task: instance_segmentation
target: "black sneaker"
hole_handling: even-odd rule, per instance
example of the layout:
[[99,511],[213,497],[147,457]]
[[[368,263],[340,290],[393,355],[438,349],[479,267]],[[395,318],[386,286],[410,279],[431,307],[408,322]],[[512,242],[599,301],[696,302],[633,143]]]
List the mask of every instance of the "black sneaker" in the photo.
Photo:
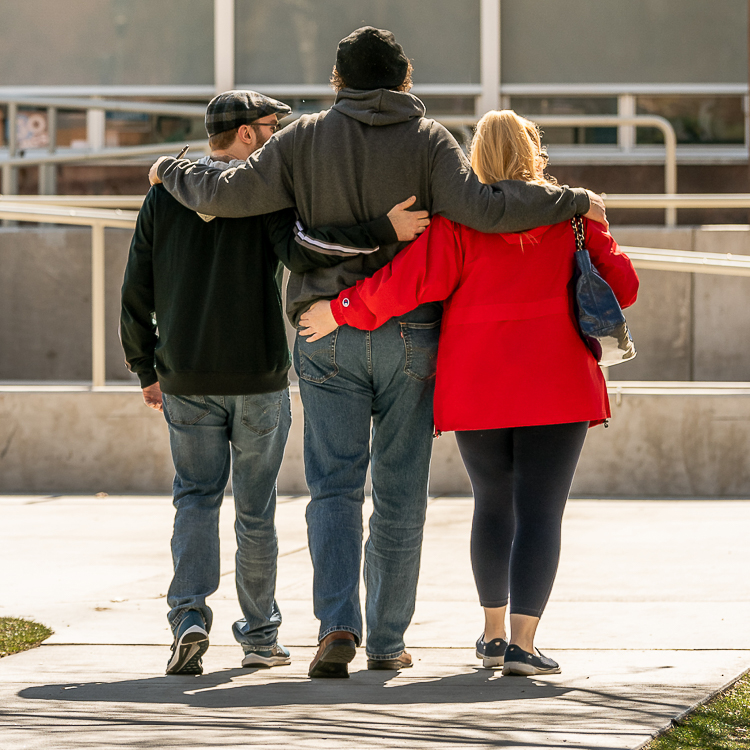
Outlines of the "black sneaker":
[[482,634],[476,643],[476,657],[482,659],[484,668],[490,669],[504,665],[504,656],[509,644],[505,640],[500,638],[491,640],[488,644],[484,640],[484,634]]
[[209,646],[208,635],[202,615],[197,610],[189,610],[176,629],[174,642],[171,647],[172,653],[166,669],[166,674],[182,674],[199,675],[203,674],[202,661],[202,656],[207,650]]
[[536,648],[536,654],[527,652],[515,645],[509,645],[506,650],[502,675],[520,675],[557,674],[561,672],[559,664],[553,660],[545,656]]

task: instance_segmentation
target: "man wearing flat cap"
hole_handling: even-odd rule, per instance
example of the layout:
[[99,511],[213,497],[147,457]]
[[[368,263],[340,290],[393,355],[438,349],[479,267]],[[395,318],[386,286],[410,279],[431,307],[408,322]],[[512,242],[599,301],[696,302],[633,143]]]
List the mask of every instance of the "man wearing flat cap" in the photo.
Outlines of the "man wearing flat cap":
[[[432,400],[441,306],[426,304],[370,333],[343,326],[316,343],[298,336],[294,355],[305,413],[305,467],[311,498],[307,513],[309,543],[314,569],[313,598],[316,617],[320,620],[319,650],[309,669],[311,677],[348,677],[348,665],[364,636],[359,599],[364,488],[367,469],[371,464],[374,508],[365,549],[367,649],[368,669],[399,669],[411,666],[411,657],[405,650],[404,635],[414,611],[427,492],[432,435]],[[297,119],[244,164],[229,172],[163,157],[151,169],[152,180],[161,181],[178,200],[195,210],[226,216],[247,216],[295,205],[307,226],[346,225],[374,218],[396,202],[415,196],[415,207],[486,232],[514,232],[564,221],[579,213],[604,221],[603,206],[584,189],[552,188],[509,180],[492,186],[480,184],[455,139],[438,123],[425,117],[424,104],[410,93],[412,65],[391,32],[364,26],[339,42],[332,83],[338,94],[332,109]],[[287,291],[287,313],[294,325],[316,300],[331,298],[389,262],[405,244],[393,242],[374,253],[353,258],[334,268],[292,274]]]
[[[174,489],[175,521],[172,542],[174,576],[168,592],[169,620],[174,638],[167,674],[201,674],[213,614],[205,599],[219,587],[219,510],[231,468],[236,514],[236,585],[242,616],[233,626],[234,636],[244,649],[243,666],[258,668],[289,664],[289,653],[276,639],[281,616],[274,599],[277,547],[274,523],[277,478],[291,420],[287,373],[291,363],[281,305],[281,262],[297,273],[337,263],[356,252],[373,253],[381,243],[393,242],[397,232],[387,216],[360,227],[305,230],[291,209],[256,217],[228,219],[195,213],[181,205],[160,185],[146,195],[131,245],[122,292],[121,337],[129,368],[138,375],[147,405],[163,412],[168,424],[175,471]],[[211,153],[197,164],[224,169],[240,164],[270,138],[281,118],[291,111],[287,105],[252,91],[228,91],[210,101],[205,118]],[[407,229],[405,239],[415,235]]]

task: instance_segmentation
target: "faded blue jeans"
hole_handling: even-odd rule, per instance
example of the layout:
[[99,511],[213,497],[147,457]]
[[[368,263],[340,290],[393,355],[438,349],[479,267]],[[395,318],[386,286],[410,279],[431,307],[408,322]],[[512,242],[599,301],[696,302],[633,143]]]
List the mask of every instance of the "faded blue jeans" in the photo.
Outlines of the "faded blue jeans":
[[414,613],[426,504],[433,429],[432,408],[440,310],[428,304],[369,333],[344,326],[313,344],[297,335],[295,357],[304,409],[304,452],[306,476],[312,498],[306,512],[309,545],[314,569],[313,596],[314,614],[320,621],[319,640],[334,631],[350,631],[360,643],[363,635],[359,588],[363,533],[362,509],[367,468],[371,462],[374,507],[365,548],[364,578],[366,587],[367,656],[378,659],[394,658],[404,650],[404,633]]
[[163,396],[164,412],[169,428],[172,455],[176,472],[172,494],[176,511],[171,547],[175,574],[168,591],[169,621],[174,632],[188,610],[200,611],[210,631],[213,617],[205,599],[216,591],[220,582],[219,513],[231,466],[236,515],[236,588],[243,618],[233,624],[233,634],[246,652],[267,649],[276,643],[281,616],[274,597],[276,580],[277,542],[274,521],[276,498],[276,481],[291,422],[289,392],[285,391],[237,396]]

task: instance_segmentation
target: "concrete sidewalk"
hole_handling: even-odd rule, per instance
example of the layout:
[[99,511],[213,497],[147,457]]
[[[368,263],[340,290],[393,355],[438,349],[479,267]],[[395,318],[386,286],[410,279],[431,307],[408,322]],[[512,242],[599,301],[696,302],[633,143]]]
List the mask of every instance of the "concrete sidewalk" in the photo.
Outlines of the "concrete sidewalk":
[[0,660],[0,748],[213,748],[217,747],[436,748],[636,748],[673,718],[750,667],[750,546],[746,545],[750,501],[571,501],[566,512],[562,557],[557,582],[538,635],[538,645],[562,664],[562,674],[538,679],[514,678],[479,668],[472,647],[483,626],[467,556],[472,500],[442,498],[430,502],[417,610],[406,640],[417,665],[400,673],[367,671],[363,652],[353,661],[351,680],[310,682],[305,671],[314,651],[316,628],[310,597],[311,573],[304,520],[305,498],[281,498],[277,516],[281,552],[277,598],[285,616],[280,640],[292,650],[292,666],[260,671],[240,669],[241,652],[229,630],[239,613],[234,594],[231,497],[222,518],[222,585],[212,601],[215,619],[203,677],[166,677],[163,673],[171,637],[164,618],[171,565],[168,544],[173,513],[169,497],[40,497],[1,497],[0,568],[4,573],[0,616],[28,616],[52,626],[56,634],[39,649]]

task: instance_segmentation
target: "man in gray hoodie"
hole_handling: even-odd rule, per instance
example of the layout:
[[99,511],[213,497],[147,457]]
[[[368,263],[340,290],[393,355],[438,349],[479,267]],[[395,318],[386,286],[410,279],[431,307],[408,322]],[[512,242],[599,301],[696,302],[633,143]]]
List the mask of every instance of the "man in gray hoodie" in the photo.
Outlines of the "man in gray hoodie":
[[[397,669],[412,666],[403,638],[414,611],[426,501],[432,433],[432,399],[441,306],[425,305],[371,333],[343,327],[313,344],[297,336],[295,359],[305,413],[305,470],[312,498],[307,510],[309,544],[314,570],[313,595],[315,616],[320,620],[319,649],[308,672],[313,677],[344,677],[363,635],[359,597],[364,489],[367,467],[371,464],[374,506],[365,553],[368,669]],[[161,181],[180,202],[192,209],[218,216],[247,216],[295,206],[306,226],[357,224],[384,214],[396,202],[416,195],[414,208],[439,214],[482,231],[513,232],[564,221],[579,213],[604,222],[603,203],[587,191],[506,181],[490,186],[479,183],[455,139],[438,123],[425,117],[424,104],[411,94],[411,64],[390,32],[363,26],[340,42],[332,81],[338,93],[332,109],[303,117],[281,131],[242,165],[223,170],[163,157],[151,169],[151,181]],[[371,254],[354,256],[335,267],[291,275],[287,291],[287,314],[294,325],[317,299],[328,299],[389,262],[406,243],[392,243]]]

